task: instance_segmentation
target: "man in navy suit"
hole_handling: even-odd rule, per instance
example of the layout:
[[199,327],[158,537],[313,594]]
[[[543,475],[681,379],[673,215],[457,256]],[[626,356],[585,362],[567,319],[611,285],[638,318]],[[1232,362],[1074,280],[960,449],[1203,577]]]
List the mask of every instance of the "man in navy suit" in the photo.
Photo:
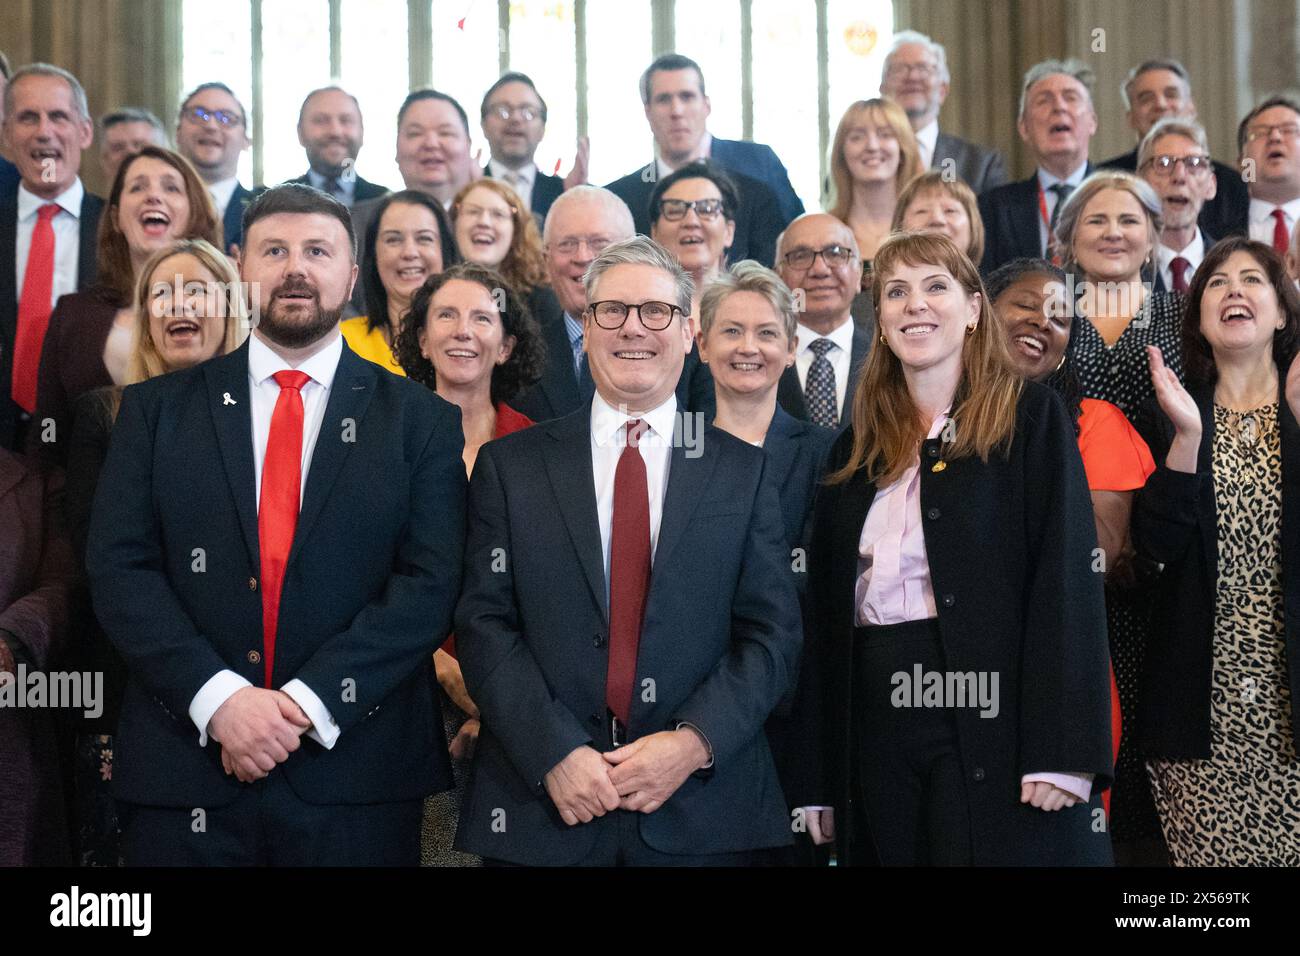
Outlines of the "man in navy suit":
[[609,184],[608,188],[624,200],[632,211],[638,233],[649,235],[651,217],[649,201],[655,182],[694,159],[711,158],[733,174],[740,192],[735,241],[731,249],[731,262],[750,257],[770,266],[777,234],[804,209],[790,182],[785,168],[769,145],[712,138],[705,125],[711,110],[700,68],[692,59],[676,54],[666,54],[656,59],[641,76],[640,93],[658,152],[654,162]]
[[1153,189],[1162,201],[1162,226],[1156,256],[1155,290],[1187,293],[1196,270],[1215,240],[1198,223],[1205,204],[1216,195],[1217,183],[1204,128],[1193,120],[1173,116],[1157,121],[1143,139],[1139,151],[1138,173]]
[[791,843],[791,825],[762,726],[791,683],[801,644],[801,628],[777,493],[762,450],[679,412],[674,392],[690,340],[691,278],[661,246],[640,236],[607,246],[586,273],[585,347],[597,389],[592,402],[572,414],[483,446],[472,478],[465,586],[456,614],[457,646],[468,690],[481,709],[482,726],[457,834],[457,847],[494,860],[527,865],[739,865],[762,849]]
[[1024,77],[1019,108],[1018,131],[1035,163],[1035,173],[1028,179],[1003,185],[979,196],[979,204],[986,231],[986,244],[980,270],[985,274],[1015,258],[1041,258],[1049,255],[1049,242],[1063,203],[1093,169],[1088,159],[1090,142],[1098,127],[1091,94],[1092,71],[1079,61],[1046,60],[1031,67]]
[[940,131],[938,122],[940,111],[949,91],[950,75],[944,47],[927,36],[916,31],[906,30],[896,34],[882,67],[881,94],[895,100],[906,112],[921,150],[923,166],[942,170],[950,169],[977,194],[1005,183],[1007,179],[1003,158],[999,152]]
[[209,190],[223,225],[223,238],[227,252],[241,244],[243,211],[256,193],[239,183],[237,171],[241,154],[251,147],[246,111],[229,86],[219,82],[207,82],[198,86],[186,96],[179,111],[175,139],[178,151],[192,163]]
[[260,318],[244,347],[194,368],[126,389],[94,504],[86,563],[97,615],[130,669],[116,743],[113,787],[123,811],[124,855],[128,864],[259,865],[416,864],[422,797],[452,784],[431,671],[432,652],[448,634],[461,574],[466,519],[460,412],[428,390],[357,357],[342,340],[337,323],[357,273],[351,224],[346,207],[311,187],[287,183],[262,193],[249,207],[240,269]]
[[544,221],[552,203],[566,188],[586,182],[588,144],[585,137],[579,143],[573,169],[563,178],[545,173],[536,166],[535,153],[545,133],[547,107],[530,78],[520,72],[507,72],[489,88],[481,103],[481,128],[490,148],[490,158],[483,175],[503,180],[513,188],[540,223]]
[[[58,297],[91,286],[96,279],[98,226],[103,200],[86,192],[79,175],[82,153],[93,141],[93,127],[84,90],[73,75],[49,64],[31,64],[17,70],[3,91],[3,133],[16,165],[18,180],[0,188],[0,447],[22,450],[35,406],[36,378],[48,320]],[[48,250],[42,264],[32,253],[33,248]]]
[[[6,152],[4,144],[0,141],[0,195],[6,195],[21,179],[16,166],[2,155]],[[0,125],[4,120],[3,102],[4,90],[11,72],[9,63],[3,52],[0,52]]]
[[297,129],[299,141],[304,148],[309,164],[308,172],[293,181],[314,187],[329,194],[350,208],[354,203],[381,197],[389,191],[384,187],[370,182],[356,174],[355,164],[364,140],[364,126],[359,103],[353,95],[337,86],[329,86],[312,91],[306,96],[301,107]]

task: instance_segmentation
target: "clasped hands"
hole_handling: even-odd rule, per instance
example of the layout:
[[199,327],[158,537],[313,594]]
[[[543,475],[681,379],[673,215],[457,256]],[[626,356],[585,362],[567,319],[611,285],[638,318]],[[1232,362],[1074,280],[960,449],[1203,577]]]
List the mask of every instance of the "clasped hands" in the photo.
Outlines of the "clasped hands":
[[688,728],[649,734],[611,752],[602,753],[587,745],[576,748],[546,774],[544,785],[565,824],[586,823],[617,808],[650,814],[660,808],[692,773],[709,762],[709,753],[699,735]]
[[311,721],[299,705],[284,691],[250,687],[235,692],[215,712],[209,723],[209,735],[222,746],[222,765],[228,775],[233,773],[241,782],[251,782],[263,778],[299,748],[301,735],[311,729]]

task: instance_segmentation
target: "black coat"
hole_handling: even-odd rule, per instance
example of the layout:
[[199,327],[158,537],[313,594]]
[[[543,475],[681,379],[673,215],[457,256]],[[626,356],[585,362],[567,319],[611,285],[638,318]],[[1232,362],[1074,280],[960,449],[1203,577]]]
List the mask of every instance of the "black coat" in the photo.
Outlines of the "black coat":
[[[556,175],[546,174],[537,168],[531,193],[530,206],[530,211],[534,213],[540,229],[552,204],[564,191],[564,179]],[[489,165],[484,165],[483,170],[483,175],[488,178],[492,177]]]
[[[1151,633],[1146,651],[1140,695],[1141,746],[1148,756],[1172,759],[1202,759],[1211,757],[1211,685],[1218,561],[1218,529],[1212,462],[1214,432],[1212,384],[1188,387],[1202,415],[1202,435],[1195,475],[1173,471],[1163,465],[1175,433],[1171,422],[1151,399],[1136,423],[1158,466],[1134,501],[1132,540],[1137,553],[1164,565],[1157,582]],[[1300,490],[1300,428],[1284,396],[1285,373],[1279,382],[1279,423],[1281,431],[1283,592],[1286,652],[1293,705],[1300,700],[1300,537]]]
[[[841,423],[847,422],[851,415],[853,399],[862,370],[876,336],[876,325],[869,295],[861,293],[853,299],[855,310],[862,302],[867,315],[864,322],[854,315],[855,326],[851,347],[849,379],[846,388],[844,404],[840,418]],[[783,373],[778,385],[778,403],[791,417],[808,422],[810,416],[805,395],[795,366],[791,365]]]
[[[1044,256],[1039,228],[1041,212],[1038,196],[1039,183],[1037,169],[1026,179],[1004,184],[981,194],[978,199],[979,210],[984,223],[986,236],[984,253],[980,266],[981,274],[987,275],[1001,265],[1020,257],[1039,258]],[[1090,162],[1085,169],[1085,177],[1095,171]]]
[[[1109,864],[1109,834],[1093,830],[1101,794],[1112,778],[1107,628],[1102,580],[1092,569],[1096,539],[1091,502],[1073,427],[1059,396],[1043,386],[1028,382],[1018,403],[1016,433],[1008,456],[994,451],[987,465],[972,457],[948,461],[941,472],[931,470],[941,458],[941,440],[926,440],[921,457],[921,503],[926,547],[947,669],[999,674],[999,715],[984,719],[974,707],[955,710],[961,760],[971,814],[973,861],[981,865]],[[820,759],[810,762],[792,800],[803,806],[833,805],[841,860],[853,863],[853,848],[871,848],[869,834],[851,834],[850,792],[853,649],[859,536],[877,489],[861,471],[845,483],[823,486],[815,507],[810,558],[810,588],[815,626],[808,636],[798,713],[804,738]],[[1022,775],[1040,772],[1095,773],[1090,803],[1049,813],[1019,802]],[[847,461],[854,433],[850,427],[838,437],[826,467],[828,475]]]

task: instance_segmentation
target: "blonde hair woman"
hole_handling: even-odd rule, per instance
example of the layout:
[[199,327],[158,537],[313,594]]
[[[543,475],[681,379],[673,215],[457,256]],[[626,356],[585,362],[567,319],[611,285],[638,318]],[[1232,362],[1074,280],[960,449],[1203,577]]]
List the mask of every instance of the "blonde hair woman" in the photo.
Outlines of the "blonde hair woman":
[[948,180],[940,170],[929,170],[912,179],[898,196],[890,231],[936,231],[948,236],[978,266],[983,256],[985,241],[985,231],[976,196],[970,187],[960,179]]

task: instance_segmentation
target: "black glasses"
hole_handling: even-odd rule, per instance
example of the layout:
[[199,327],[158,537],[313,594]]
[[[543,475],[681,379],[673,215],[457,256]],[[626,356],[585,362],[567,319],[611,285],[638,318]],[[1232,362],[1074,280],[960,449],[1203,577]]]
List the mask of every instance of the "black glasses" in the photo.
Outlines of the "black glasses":
[[853,251],[847,247],[835,244],[816,250],[804,248],[795,249],[785,254],[783,260],[789,267],[801,270],[810,269],[817,255],[821,255],[828,267],[841,267],[847,264],[853,257]]
[[1170,155],[1157,155],[1147,161],[1157,176],[1167,176],[1172,174],[1177,164],[1182,163],[1185,170],[1190,176],[1207,171],[1211,168],[1211,158],[1207,155],[1193,155],[1182,157]]
[[198,124],[205,124],[214,119],[223,127],[231,127],[239,124],[243,121],[239,115],[225,110],[210,111],[202,107],[194,106],[183,110],[183,116]]
[[653,331],[662,331],[670,325],[675,313],[684,313],[680,307],[660,301],[648,301],[638,304],[631,304],[613,300],[605,300],[591,304],[589,308],[597,325],[606,330],[619,330],[624,324],[633,308],[638,312],[641,323],[646,329]]
[[687,211],[693,208],[700,220],[713,220],[724,211],[724,204],[722,199],[705,199],[690,201],[674,199],[660,199],[659,204],[659,214],[667,221],[679,221],[686,215]]

